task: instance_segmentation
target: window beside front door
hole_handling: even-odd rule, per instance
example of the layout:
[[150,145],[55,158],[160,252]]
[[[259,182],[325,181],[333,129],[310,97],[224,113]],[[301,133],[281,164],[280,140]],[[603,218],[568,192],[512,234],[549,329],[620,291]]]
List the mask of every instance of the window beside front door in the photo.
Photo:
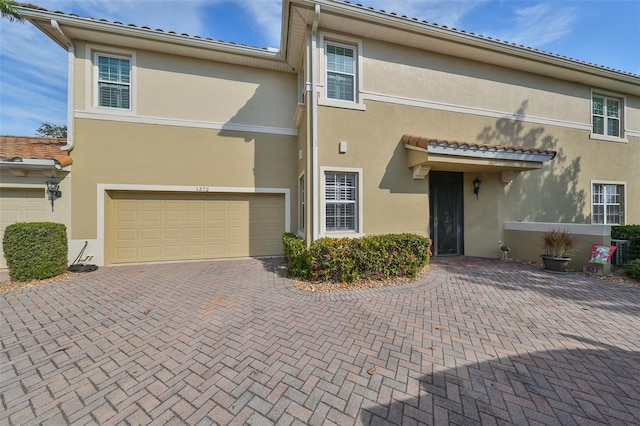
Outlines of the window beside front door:
[[625,185],[618,183],[596,183],[592,183],[592,223],[596,224],[619,225],[624,225],[624,211]]
[[358,237],[363,236],[364,229],[363,224],[363,204],[364,200],[363,189],[363,168],[329,167],[321,166],[321,199],[320,222],[321,226],[320,237]]

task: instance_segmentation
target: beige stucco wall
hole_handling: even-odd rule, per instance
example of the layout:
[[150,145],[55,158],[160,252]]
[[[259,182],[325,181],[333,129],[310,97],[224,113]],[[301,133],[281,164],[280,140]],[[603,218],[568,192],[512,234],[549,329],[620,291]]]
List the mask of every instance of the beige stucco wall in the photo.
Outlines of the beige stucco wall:
[[[397,122],[401,118],[394,115],[395,109],[373,103],[371,108],[365,112],[326,107],[319,108],[318,116],[319,128],[319,167],[363,168],[364,221],[363,232],[367,234],[375,234],[397,232],[413,232],[423,235],[428,235],[428,180],[413,180],[411,171],[407,166],[407,152],[400,142],[402,124]],[[339,141],[347,141],[347,153],[339,154]]]
[[[152,52],[140,50],[136,51],[106,46],[78,42],[77,46],[75,98],[77,111],[85,111],[93,113],[200,122],[259,126],[292,129],[297,96],[297,76],[292,73],[284,73]],[[93,64],[95,52],[133,57],[134,67],[132,74],[132,112],[97,107],[94,97],[95,79]]]
[[297,174],[294,165],[297,160],[296,137],[268,134],[227,131],[81,119],[76,119],[76,147],[73,152],[74,160],[73,194],[82,194],[73,198],[72,209],[73,224],[72,239],[96,239],[97,197],[97,184],[115,184],[171,186],[190,186],[262,188],[288,188],[291,192],[291,228],[297,229],[296,212],[292,210],[297,204]]
[[520,111],[527,115],[581,123],[590,123],[590,88],[537,75],[510,70],[505,68],[432,52],[367,39],[363,45],[362,89],[366,92],[379,93],[405,98],[458,105],[499,112],[514,113]]

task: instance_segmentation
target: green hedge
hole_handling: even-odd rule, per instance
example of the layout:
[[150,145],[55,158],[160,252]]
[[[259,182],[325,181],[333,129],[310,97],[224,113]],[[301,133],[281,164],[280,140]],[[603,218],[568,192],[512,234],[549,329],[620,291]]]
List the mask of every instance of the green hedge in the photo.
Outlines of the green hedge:
[[628,262],[625,269],[626,274],[633,278],[634,279],[640,281],[640,259],[636,259]]
[[68,253],[68,246],[65,225],[51,222],[33,222],[31,223],[17,223],[10,225],[6,228],[3,240],[3,249],[11,279],[18,281],[25,281],[33,279],[46,279],[64,273],[67,267]]
[[612,226],[611,231],[611,239],[629,240],[629,246],[626,261],[631,261],[636,259],[640,259],[640,225],[625,225],[623,226]]
[[428,264],[431,253],[431,243],[428,238],[413,234],[391,234],[371,236],[356,239],[346,238],[325,238],[314,241],[307,250],[303,240],[290,233],[283,235],[284,255],[289,275],[295,278],[317,281],[328,281],[352,283],[362,279],[387,279],[397,277],[415,277],[423,266]]

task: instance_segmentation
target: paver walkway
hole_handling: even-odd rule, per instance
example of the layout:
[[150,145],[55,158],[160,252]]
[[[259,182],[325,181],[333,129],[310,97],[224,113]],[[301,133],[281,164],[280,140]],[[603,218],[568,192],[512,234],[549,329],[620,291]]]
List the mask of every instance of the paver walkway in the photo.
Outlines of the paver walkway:
[[283,277],[280,259],[111,267],[55,284],[0,294],[1,325],[1,424],[250,424],[257,425],[286,424],[406,424],[566,424],[640,424],[640,288],[581,276],[548,274],[533,266],[474,258],[438,258],[424,281],[401,287],[321,294],[299,292]]

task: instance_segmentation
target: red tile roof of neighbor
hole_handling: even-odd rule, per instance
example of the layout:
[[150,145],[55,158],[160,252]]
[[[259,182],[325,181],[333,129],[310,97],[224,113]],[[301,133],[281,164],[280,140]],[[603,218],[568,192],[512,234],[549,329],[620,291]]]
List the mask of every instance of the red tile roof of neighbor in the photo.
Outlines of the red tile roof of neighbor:
[[70,166],[73,161],[68,152],[59,149],[66,144],[66,139],[61,139],[37,137],[11,136],[0,136],[0,160],[12,162],[21,159],[53,160],[62,167]]
[[468,149],[474,151],[495,152],[500,151],[512,153],[517,153],[547,155],[553,158],[556,156],[557,152],[553,150],[547,150],[517,146],[509,146],[488,144],[446,140],[403,134],[402,139],[404,144],[427,150],[428,146],[432,146]]

